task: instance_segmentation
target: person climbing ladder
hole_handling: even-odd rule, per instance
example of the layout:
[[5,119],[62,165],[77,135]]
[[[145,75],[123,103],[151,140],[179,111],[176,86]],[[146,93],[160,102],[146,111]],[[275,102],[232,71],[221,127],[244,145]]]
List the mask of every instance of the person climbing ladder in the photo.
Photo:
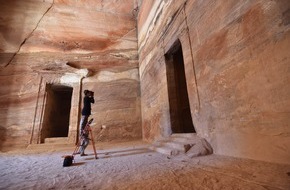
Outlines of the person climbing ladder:
[[84,90],[84,95],[85,95],[83,100],[83,104],[82,115],[80,123],[80,129],[79,133],[80,137],[79,139],[83,139],[82,140],[80,148],[80,155],[82,156],[86,156],[85,151],[86,148],[89,142],[88,134],[86,133],[89,131],[84,131],[85,128],[87,123],[88,123],[88,119],[91,114],[91,103],[94,103],[94,91]]
[[[90,140],[92,141],[93,148],[96,160],[98,158],[97,155],[95,146],[94,139],[90,125],[92,123],[93,119],[92,120],[91,118],[82,131],[82,133],[80,135],[79,141],[73,153],[73,156],[79,153],[80,153],[81,156],[84,156],[84,151],[88,145]],[[90,138],[89,137],[90,135]]]

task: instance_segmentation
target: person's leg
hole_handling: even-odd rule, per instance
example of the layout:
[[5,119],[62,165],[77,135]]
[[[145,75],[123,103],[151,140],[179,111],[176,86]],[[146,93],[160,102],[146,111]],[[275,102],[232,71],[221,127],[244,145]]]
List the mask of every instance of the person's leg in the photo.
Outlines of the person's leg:
[[83,135],[82,131],[85,127],[88,121],[88,117],[90,116],[82,115],[80,123],[79,132],[79,140],[81,141],[80,144],[79,151],[77,152],[81,154],[85,152],[84,151],[87,145],[85,145],[89,142],[86,143],[85,141],[85,137],[81,135]]
[[84,152],[89,143],[89,138],[85,137],[83,137],[82,140],[80,148],[80,155],[83,156],[86,154]]
[[80,126],[80,131],[84,129],[88,121],[88,117],[90,116],[84,115],[81,117]]

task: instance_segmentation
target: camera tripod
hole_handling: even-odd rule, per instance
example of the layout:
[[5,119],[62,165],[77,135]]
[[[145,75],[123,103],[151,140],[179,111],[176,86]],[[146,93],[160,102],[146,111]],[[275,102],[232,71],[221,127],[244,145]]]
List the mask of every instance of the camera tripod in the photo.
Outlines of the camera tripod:
[[[79,153],[81,147],[81,143],[85,140],[89,140],[93,141],[91,142],[93,146],[94,154],[96,159],[98,158],[97,155],[95,146],[94,139],[90,125],[92,123],[93,119],[93,118],[89,120],[86,125],[83,131],[84,131],[84,134],[81,134],[79,138],[78,142],[73,153],[73,156],[77,154],[78,154],[78,151]],[[90,137],[89,139],[89,135],[90,133]],[[85,139],[86,137],[87,139]]]

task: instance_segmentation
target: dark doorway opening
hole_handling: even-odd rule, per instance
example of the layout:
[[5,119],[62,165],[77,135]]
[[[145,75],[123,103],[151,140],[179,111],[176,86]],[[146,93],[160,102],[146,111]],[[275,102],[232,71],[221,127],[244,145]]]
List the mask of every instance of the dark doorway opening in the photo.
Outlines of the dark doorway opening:
[[189,102],[187,87],[185,73],[182,48],[180,41],[178,40],[166,54],[165,56],[166,62],[166,67],[167,79],[169,98],[170,113],[171,127],[173,133],[195,133],[195,129],[192,120]]
[[44,118],[41,136],[42,136],[42,141],[43,143],[45,138],[58,137],[68,137],[69,124],[71,104],[72,94],[73,88],[71,87],[60,85],[51,84],[47,84],[46,89],[46,102],[45,109]]

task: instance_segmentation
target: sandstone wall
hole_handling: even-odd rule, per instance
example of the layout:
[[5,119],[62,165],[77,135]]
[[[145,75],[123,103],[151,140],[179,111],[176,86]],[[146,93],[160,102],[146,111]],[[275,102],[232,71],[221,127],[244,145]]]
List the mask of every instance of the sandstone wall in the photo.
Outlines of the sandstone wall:
[[[95,126],[97,134],[100,124],[106,125],[108,130],[103,133],[102,141],[127,140],[141,138],[140,103],[140,92],[138,72],[138,59],[136,29],[136,18],[133,11],[137,5],[135,0],[103,1],[88,0],[84,1],[60,0],[25,0],[21,1],[15,0],[8,1],[0,0],[0,84],[0,128],[1,132],[0,143],[0,149],[11,149],[17,147],[24,147],[31,143],[40,143],[43,122],[47,95],[45,90],[46,84],[62,84],[73,88],[73,92],[70,115],[69,134],[64,142],[71,143],[76,141],[82,98],[82,92],[86,87],[95,91],[96,102],[93,108],[93,116],[96,120]],[[89,77],[83,78],[89,70]]]
[[[92,126],[94,133],[94,135],[97,141],[120,141],[138,139],[142,139],[141,125],[140,86],[138,68],[132,69],[117,73],[108,71],[101,71],[96,74],[96,76],[84,80],[83,89],[89,89],[95,92],[94,95],[95,102],[92,106],[92,113],[91,117],[95,119]],[[104,129],[100,129],[102,125]]]
[[193,123],[198,135],[207,139],[213,147],[215,153],[220,154],[281,163],[290,163],[290,53],[290,19],[289,14],[290,2],[286,0],[265,0],[249,1],[235,0],[225,1],[219,0],[215,1],[189,0],[171,1],[161,0],[159,1],[143,1],[138,17],[138,40],[139,50],[142,116],[143,138],[148,141],[152,141],[160,136],[167,136],[171,134],[165,60],[164,56],[174,43],[179,39],[182,45],[188,91]]

